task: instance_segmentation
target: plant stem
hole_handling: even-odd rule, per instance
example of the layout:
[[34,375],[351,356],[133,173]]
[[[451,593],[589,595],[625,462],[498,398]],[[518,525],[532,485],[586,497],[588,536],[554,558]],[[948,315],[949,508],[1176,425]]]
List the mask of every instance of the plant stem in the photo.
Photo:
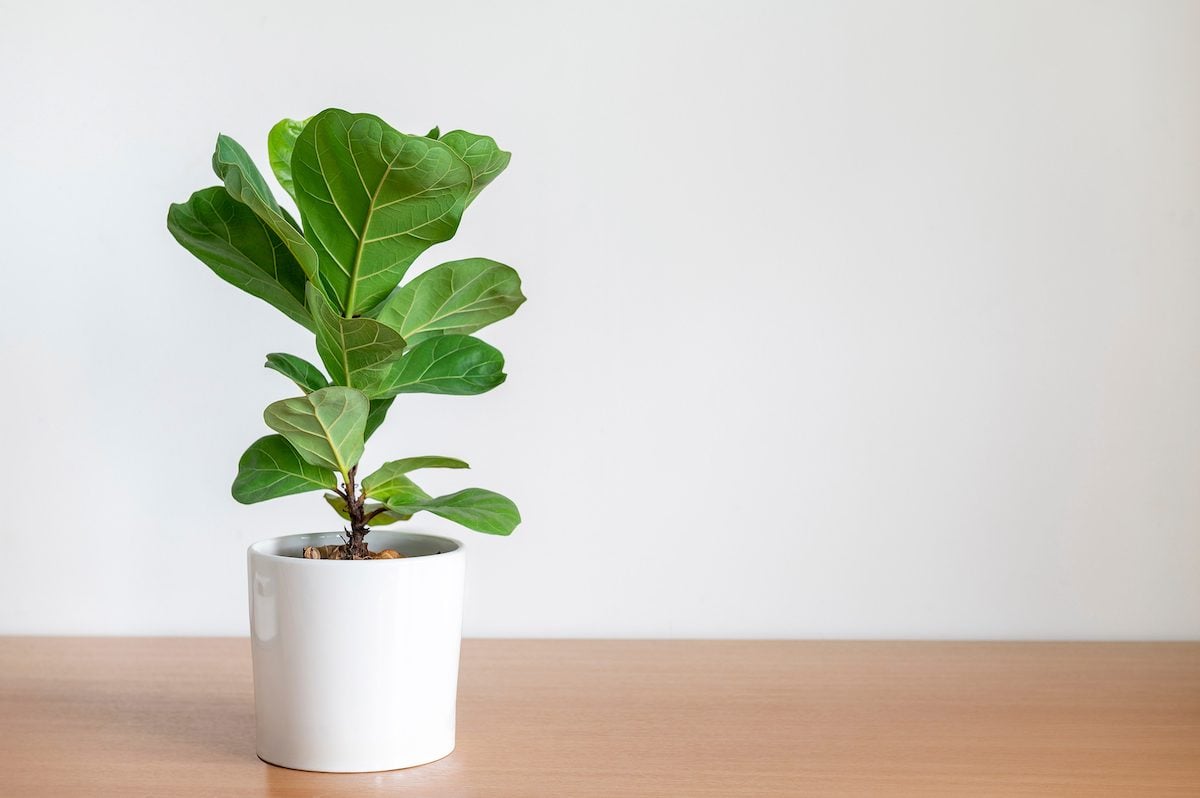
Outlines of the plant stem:
[[350,523],[349,536],[349,541],[346,545],[346,553],[352,559],[365,559],[369,557],[368,548],[364,539],[369,531],[366,525],[367,519],[364,514],[365,496],[357,490],[355,479],[358,466],[353,466],[344,476],[345,481],[343,485],[345,500]]
[[372,519],[381,514],[387,511],[388,508],[384,507],[380,507],[366,514],[364,518],[364,523],[369,523]]

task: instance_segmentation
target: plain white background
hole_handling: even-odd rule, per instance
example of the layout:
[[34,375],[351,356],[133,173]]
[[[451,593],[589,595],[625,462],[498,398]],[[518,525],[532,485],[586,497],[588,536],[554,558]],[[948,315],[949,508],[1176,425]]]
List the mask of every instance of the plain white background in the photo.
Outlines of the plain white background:
[[510,540],[463,532],[470,554],[466,634],[491,636],[1195,638],[1200,635],[1200,5],[1193,2],[424,3],[290,2],[4,2],[0,42],[2,277],[0,429],[0,633],[245,634],[244,547],[260,538],[338,526],[317,493],[244,508],[228,497],[238,455],[264,432],[261,408],[292,391],[260,363],[271,350],[314,356],[308,335],[278,312],[218,280],[167,235],[166,206],[215,181],[207,163],[218,131],[237,137],[266,168],[265,134],[273,122],[334,106],[377,113],[407,132],[460,128],[490,134],[514,154],[511,167],[471,208],[456,240],[427,252],[412,273],[453,257],[488,256],[519,268],[530,300],[515,317],[483,333],[508,355],[509,382],[485,397],[402,397],[364,463],[426,453],[465,457],[475,468],[425,480],[435,490],[484,485],[516,498],[526,521]]

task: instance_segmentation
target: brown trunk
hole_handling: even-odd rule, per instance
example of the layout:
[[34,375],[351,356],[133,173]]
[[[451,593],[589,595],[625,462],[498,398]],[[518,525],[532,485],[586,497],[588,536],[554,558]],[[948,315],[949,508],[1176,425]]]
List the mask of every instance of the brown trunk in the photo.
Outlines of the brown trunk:
[[359,494],[355,481],[357,465],[348,472],[348,483],[343,485],[344,494],[350,523],[349,539],[345,547],[347,556],[351,559],[367,559],[370,555],[364,539],[369,532],[364,514],[365,495]]

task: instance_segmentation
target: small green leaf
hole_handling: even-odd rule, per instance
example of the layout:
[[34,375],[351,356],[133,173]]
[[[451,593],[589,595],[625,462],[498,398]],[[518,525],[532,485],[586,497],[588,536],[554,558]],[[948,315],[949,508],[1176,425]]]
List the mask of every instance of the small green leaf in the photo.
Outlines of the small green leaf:
[[489,259],[473,258],[440,264],[421,274],[389,296],[381,306],[376,316],[378,320],[399,332],[411,347],[428,338],[446,333],[469,334],[510,315],[525,301],[519,276],[512,268]]
[[296,201],[303,219],[306,236],[318,250],[320,275],[334,293],[336,310],[349,319],[373,308],[395,288],[414,259],[432,245],[450,239],[456,231],[473,185],[472,168],[446,144],[429,138],[402,134],[374,116],[327,109],[312,118],[297,137],[291,159]]
[[279,183],[289,195],[295,198],[291,162],[295,142],[308,120],[299,121],[285,118],[272,127],[268,135],[268,152],[270,165]]
[[369,405],[369,411],[364,432],[364,439],[369,439],[382,423],[385,419],[388,411],[394,401],[394,397],[383,399],[371,399]]
[[308,329],[314,330],[313,322],[305,304],[306,274],[281,238],[246,205],[232,198],[223,187],[215,186],[195,192],[186,203],[171,204],[168,215],[168,229],[181,245],[209,267],[220,278],[271,304]]
[[[380,503],[368,502],[364,504],[364,514],[369,515],[377,511],[382,510],[369,521],[369,526],[380,526],[411,519],[411,515],[402,515],[393,512]],[[345,520],[350,520],[345,500],[336,494],[326,493],[324,497],[328,504]]]
[[511,153],[501,150],[491,137],[478,135],[457,129],[442,136],[440,140],[456,153],[469,166],[472,177],[472,184],[467,201],[468,206],[487,185],[495,179],[509,165]]
[[440,135],[440,131],[439,127],[435,126],[426,134],[426,138],[437,140]]
[[244,148],[231,137],[219,135],[212,160],[213,170],[223,182],[230,196],[246,205],[282,239],[310,280],[317,279],[318,255],[305,238],[289,215],[279,206],[262,175]]
[[368,398],[361,392],[347,387],[333,386],[315,391],[303,397],[274,402],[265,409],[264,418],[268,426],[285,437],[291,443],[306,462],[334,470],[344,475],[357,463],[363,452],[365,423],[369,410]]
[[259,439],[248,448],[239,461],[238,474],[232,486],[232,495],[239,503],[250,504],[273,498],[321,489],[329,490],[336,487],[336,478],[331,471],[304,461],[293,446],[282,435],[270,435]]
[[306,393],[321,389],[329,386],[329,382],[321,372],[313,365],[307,361],[296,356],[284,353],[271,353],[266,356],[265,367],[275,370],[291,380]]
[[419,501],[405,501],[400,498],[384,502],[394,512],[411,515],[423,510],[428,511],[476,531],[498,535],[509,535],[521,521],[519,512],[514,502],[499,494],[479,488],[470,488],[450,495]]
[[386,378],[388,364],[400,358],[405,348],[405,341],[399,333],[374,319],[364,318],[345,319],[335,312],[319,289],[309,283],[307,291],[309,308],[316,323],[316,348],[335,384],[359,389],[372,398],[378,395],[382,380]]
[[457,469],[470,468],[467,463],[459,459],[437,456],[421,456],[401,459],[385,463],[373,473],[362,479],[362,488],[367,495],[378,498],[392,498],[401,490],[412,484],[406,477],[402,482],[395,479],[412,471],[427,468],[446,468]]
[[506,376],[503,372],[504,360],[499,350],[480,340],[466,335],[442,335],[425,340],[407,352],[403,357],[389,364],[387,373],[381,381],[379,396],[394,396],[401,393],[429,393],[459,395],[476,395],[492,389],[504,382]]

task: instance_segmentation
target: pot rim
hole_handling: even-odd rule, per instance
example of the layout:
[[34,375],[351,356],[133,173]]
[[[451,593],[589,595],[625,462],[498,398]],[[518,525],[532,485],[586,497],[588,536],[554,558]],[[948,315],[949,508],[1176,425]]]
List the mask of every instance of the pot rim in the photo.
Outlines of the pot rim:
[[461,541],[449,537],[421,532],[402,532],[398,530],[372,530],[372,534],[377,534],[381,537],[392,535],[423,539],[452,547],[446,551],[423,555],[384,560],[371,559],[365,560],[316,560],[285,554],[280,554],[265,550],[273,545],[278,549],[286,541],[294,539],[309,538],[316,539],[332,536],[344,538],[344,533],[335,531],[307,533],[297,533],[264,539],[251,544],[247,550],[249,556],[281,561],[317,566],[327,563],[350,564],[357,566],[375,563],[395,565],[442,557],[464,556],[464,545]]

